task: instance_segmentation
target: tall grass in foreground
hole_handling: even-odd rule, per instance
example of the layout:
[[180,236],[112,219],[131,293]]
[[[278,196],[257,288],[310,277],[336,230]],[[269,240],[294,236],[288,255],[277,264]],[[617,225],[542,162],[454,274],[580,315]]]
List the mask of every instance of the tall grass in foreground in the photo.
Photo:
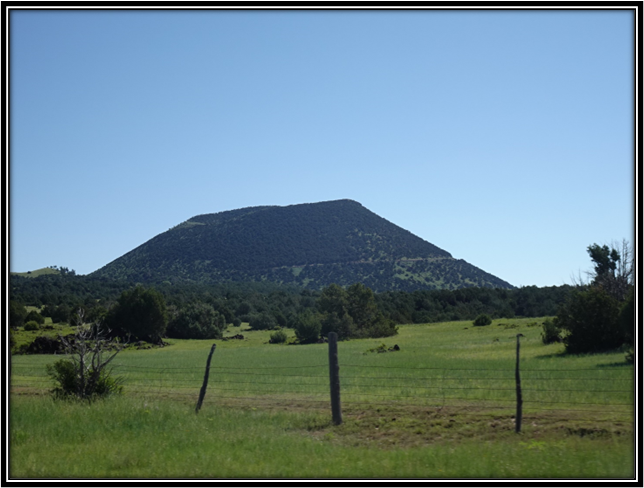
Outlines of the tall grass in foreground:
[[173,402],[161,401],[149,402],[134,398],[113,398],[86,405],[73,402],[55,402],[48,398],[18,397],[11,401],[10,478],[401,478],[625,478],[633,476],[632,445],[614,438],[584,438],[574,437],[545,441],[513,436],[498,441],[445,443],[412,448],[405,447],[385,449],[337,443],[337,428],[331,426],[326,416],[310,413],[243,411],[207,406],[197,416],[190,407]]

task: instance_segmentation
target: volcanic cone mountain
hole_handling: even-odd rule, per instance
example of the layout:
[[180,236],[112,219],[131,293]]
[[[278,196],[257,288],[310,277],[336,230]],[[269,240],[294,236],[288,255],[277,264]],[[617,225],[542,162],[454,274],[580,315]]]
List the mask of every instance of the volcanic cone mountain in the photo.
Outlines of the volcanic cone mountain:
[[93,273],[93,276],[149,283],[168,281],[172,283],[187,282],[266,281],[303,286],[317,289],[335,283],[343,286],[360,282],[376,291],[430,289],[453,289],[471,286],[513,288],[510,284],[460,259],[455,259],[447,252],[380,217],[351,199],[285,206],[267,206],[253,207],[196,216],[157,236]]

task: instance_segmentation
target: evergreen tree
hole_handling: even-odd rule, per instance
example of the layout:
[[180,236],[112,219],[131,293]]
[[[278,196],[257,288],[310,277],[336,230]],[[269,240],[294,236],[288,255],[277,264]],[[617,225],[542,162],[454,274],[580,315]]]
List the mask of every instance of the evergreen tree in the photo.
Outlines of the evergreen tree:
[[574,293],[558,313],[556,322],[559,327],[567,332],[563,339],[567,352],[576,354],[605,351],[620,347],[625,341],[625,337],[618,325],[619,305],[616,299],[599,287],[592,287],[585,291]]
[[186,339],[219,339],[223,336],[223,332],[225,328],[225,317],[219,313],[210,305],[199,302],[189,304],[179,310],[169,322],[166,333],[167,337]]
[[167,320],[166,305],[162,295],[154,289],[148,289],[138,286],[131,290],[124,291],[118,299],[116,304],[108,313],[105,320],[106,325],[113,335],[124,338],[130,337],[135,340],[140,340],[159,344],[166,330]]

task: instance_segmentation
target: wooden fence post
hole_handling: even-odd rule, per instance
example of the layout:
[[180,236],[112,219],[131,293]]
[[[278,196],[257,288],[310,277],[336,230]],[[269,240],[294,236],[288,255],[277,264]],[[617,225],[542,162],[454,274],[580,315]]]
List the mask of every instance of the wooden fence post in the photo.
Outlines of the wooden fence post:
[[340,386],[339,369],[337,343],[337,334],[334,332],[330,332],[328,336],[329,369],[330,377],[330,386],[331,402],[333,423],[336,425],[340,425],[342,423],[342,419],[340,397]]
[[212,357],[216,347],[216,344],[213,344],[210,351],[207,361],[204,378],[202,386],[200,392],[195,412],[198,413],[202,405],[205,396],[208,380],[209,374],[209,370]]
[[516,357],[515,379],[516,385],[516,401],[515,432],[519,434],[521,430],[522,414],[522,402],[523,404],[522,396],[520,376],[520,368],[519,364],[520,358],[520,338],[524,334],[517,334]]

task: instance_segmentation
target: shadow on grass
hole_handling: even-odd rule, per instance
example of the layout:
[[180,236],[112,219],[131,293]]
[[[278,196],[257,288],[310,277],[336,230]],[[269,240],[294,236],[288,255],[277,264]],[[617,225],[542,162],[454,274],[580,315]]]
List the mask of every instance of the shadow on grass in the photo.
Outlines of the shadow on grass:
[[[601,356],[624,352],[620,349],[616,349],[618,350],[613,350],[601,352],[582,354],[575,354],[567,353],[564,351],[556,353],[534,356],[536,360],[543,359],[566,358],[580,358],[592,356]],[[595,367],[598,368],[606,368],[623,367],[632,366],[632,364],[625,359],[623,361],[615,362],[604,364],[596,364]]]

